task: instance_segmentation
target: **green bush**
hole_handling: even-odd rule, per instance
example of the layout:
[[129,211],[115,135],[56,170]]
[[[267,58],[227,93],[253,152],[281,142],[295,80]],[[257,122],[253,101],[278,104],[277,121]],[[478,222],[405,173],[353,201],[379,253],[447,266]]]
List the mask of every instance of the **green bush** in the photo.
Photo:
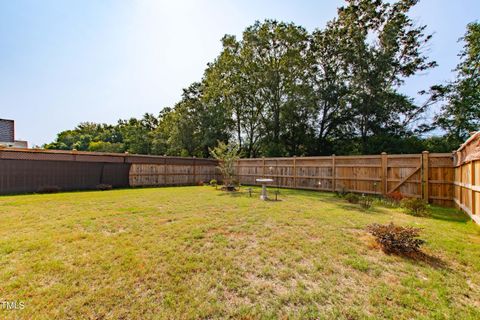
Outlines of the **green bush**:
[[346,188],[342,186],[341,188],[340,186],[340,190],[336,190],[335,193],[336,196],[342,198],[344,198],[348,193],[348,192]]
[[415,198],[406,198],[401,201],[401,203],[402,207],[406,209],[409,214],[416,216],[424,216],[428,214],[428,203],[421,199]]
[[359,202],[360,206],[364,209],[369,209],[373,206],[374,198],[370,196],[361,195],[363,196],[359,198]]
[[423,240],[418,238],[421,229],[412,227],[406,227],[398,226],[392,223],[388,224],[389,225],[373,224],[368,226],[367,231],[374,236],[382,248],[387,253],[398,253],[402,254],[415,252],[419,252],[421,246],[426,242]]
[[211,179],[209,183],[211,186],[215,186],[216,187],[218,183],[216,179]]
[[355,204],[359,203],[359,198],[360,198],[357,194],[351,193],[347,193],[349,194],[346,194],[344,198],[350,203]]

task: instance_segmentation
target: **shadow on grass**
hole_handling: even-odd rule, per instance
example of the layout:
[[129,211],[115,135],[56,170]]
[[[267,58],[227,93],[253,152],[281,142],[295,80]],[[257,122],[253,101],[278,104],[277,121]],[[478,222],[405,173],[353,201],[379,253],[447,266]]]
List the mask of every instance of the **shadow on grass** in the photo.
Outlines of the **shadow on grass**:
[[272,202],[280,202],[284,200],[281,199],[269,198],[263,201]]
[[406,209],[399,207],[391,207],[394,209],[401,209],[404,214],[420,218],[438,220],[465,224],[471,220],[469,216],[465,213],[460,210],[453,208],[444,207],[436,206],[431,206],[426,213],[418,215],[410,214]]
[[218,196],[224,196],[237,197],[241,197],[246,195],[248,197],[248,193],[246,194],[244,192],[238,191],[228,191],[218,190]]
[[448,265],[448,264],[441,259],[439,258],[424,252],[420,251],[416,252],[414,252],[406,254],[402,254],[400,253],[396,254],[396,255],[413,262],[416,263],[427,265],[435,269],[439,269],[447,271],[452,271],[452,270]]
[[234,197],[243,197],[252,198],[259,197],[260,195],[260,190],[252,190],[251,193],[247,190],[246,189],[242,189],[234,191],[227,191],[218,189],[218,196],[223,196],[223,197],[227,196]]
[[374,204],[371,208],[367,209],[362,208],[360,204],[354,204],[348,203],[345,199],[333,196],[334,197],[325,197],[321,199],[322,202],[334,204],[340,208],[347,211],[353,211],[365,214],[387,214],[387,212],[385,207],[379,206]]
[[[287,195],[301,196],[305,197],[318,198],[316,199],[327,197],[332,197],[333,193],[318,190],[302,189],[294,189],[273,185],[267,185],[267,189],[269,193],[272,193],[273,191],[278,189],[280,192],[280,194]],[[241,189],[245,189],[252,188],[253,191],[261,192],[261,186],[249,185],[242,185]]]
[[[236,198],[241,198],[239,197],[256,199],[260,200],[260,193],[261,195],[260,189],[257,190],[253,189],[250,193],[249,191],[244,189],[245,190],[233,191],[228,191],[218,190],[220,191],[218,195],[219,196],[228,196]],[[268,195],[269,193],[269,198],[264,201],[271,202],[280,202],[284,200],[280,199],[280,198],[283,194],[284,193],[279,193],[275,199],[275,193],[269,190]]]
[[470,221],[470,217],[466,214],[459,210],[452,208],[447,208],[435,206],[434,206],[430,209],[429,214],[426,218],[429,218],[438,220],[442,220],[451,222],[466,223]]
[[385,248],[370,234],[364,230],[360,229],[361,230],[356,230],[358,237],[364,241],[368,248],[379,251],[386,255],[391,256],[396,256],[411,262],[415,264],[425,265],[431,267],[435,269],[439,269],[447,271],[455,271],[450,268],[448,264],[441,259],[428,253],[421,251],[406,252],[385,250]]

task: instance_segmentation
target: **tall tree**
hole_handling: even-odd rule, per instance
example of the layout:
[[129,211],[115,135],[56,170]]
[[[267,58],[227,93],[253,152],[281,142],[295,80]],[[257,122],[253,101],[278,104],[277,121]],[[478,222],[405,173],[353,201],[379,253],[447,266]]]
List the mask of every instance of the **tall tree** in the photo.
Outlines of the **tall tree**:
[[59,133],[55,141],[51,143],[44,145],[44,148],[49,149],[71,150],[75,149],[81,151],[117,152],[124,152],[123,138],[121,133],[116,126],[104,124],[98,124],[90,122],[83,122],[72,130],[67,130]]
[[385,3],[380,0],[348,0],[346,6],[339,9],[338,19],[333,22],[332,26],[338,28],[341,35],[342,46],[346,51],[345,57],[350,73],[350,79],[348,83],[350,90],[349,103],[354,115],[351,125],[360,138],[361,143],[360,152],[365,153],[378,152],[373,145],[369,144],[369,138],[375,135],[405,135],[409,125],[425,110],[426,105],[416,105],[411,98],[401,94],[398,90],[407,78],[436,66],[435,62],[429,60],[422,50],[432,37],[424,33],[426,26],[416,26],[408,14],[409,10],[419,1],[415,0],[403,0],[393,3]]
[[123,138],[123,142],[125,146],[125,151],[128,151],[129,153],[142,154],[151,154],[152,141],[151,132],[155,129],[158,124],[158,120],[153,115],[146,113],[142,119],[131,118],[127,120],[119,120],[118,124],[118,128],[121,133]]
[[266,155],[285,155],[288,142],[281,140],[281,135],[286,123],[290,119],[287,114],[290,105],[299,101],[297,93],[301,90],[301,85],[305,82],[303,78],[305,74],[305,59],[308,47],[308,34],[302,27],[273,20],[267,20],[263,23],[257,22],[246,29],[243,35],[241,54],[249,64],[250,71],[256,78],[256,88],[250,93],[254,95],[254,100],[263,106],[263,120],[266,134],[263,140],[263,148]]
[[457,76],[455,81],[446,86],[441,87],[436,89],[445,92],[446,100],[446,104],[442,107],[441,112],[435,117],[435,124],[441,127],[447,132],[446,137],[452,147],[457,146],[463,142],[468,136],[471,131],[479,130],[480,126],[480,23],[477,22],[468,24],[465,36],[461,39],[465,43],[462,51],[459,55],[461,61],[456,68]]
[[352,115],[347,106],[349,71],[345,59],[346,49],[342,48],[341,35],[339,28],[334,23],[330,22],[327,26],[325,30],[316,30],[312,36],[311,41],[309,69],[312,92],[312,102],[314,110],[313,126],[315,133],[315,147],[309,152],[312,154],[331,154],[333,150],[333,142],[339,137],[351,136],[351,132],[347,129],[345,125],[349,120]]

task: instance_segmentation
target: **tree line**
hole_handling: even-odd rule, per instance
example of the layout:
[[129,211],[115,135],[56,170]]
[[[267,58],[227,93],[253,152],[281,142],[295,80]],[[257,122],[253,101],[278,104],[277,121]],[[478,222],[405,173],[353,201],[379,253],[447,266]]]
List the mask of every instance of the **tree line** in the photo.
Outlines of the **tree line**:
[[[185,89],[179,102],[160,111],[159,115],[146,114],[140,119],[121,120],[115,125],[82,123],[74,129],[59,133],[55,141],[43,147],[51,149],[70,149],[111,152],[208,157],[210,149],[220,142],[235,143],[244,157],[273,156],[346,154],[415,153],[425,150],[440,152],[449,152],[455,149],[467,138],[470,131],[478,129],[480,116],[480,26],[478,22],[468,24],[454,82],[419,89],[420,102],[402,92],[403,85],[410,77],[426,72],[438,64],[426,55],[426,49],[433,36],[425,33],[426,25],[417,26],[408,14],[418,0],[402,0],[392,3],[379,0],[347,0],[345,6],[338,9],[338,15],[323,28],[310,32],[299,25],[272,20],[257,22],[246,28],[240,40],[230,34],[222,38],[222,50],[215,60],[208,64],[202,79]],[[443,106],[433,119],[425,119],[425,112],[436,102]],[[443,135],[421,138],[427,132],[438,133],[440,128]]]

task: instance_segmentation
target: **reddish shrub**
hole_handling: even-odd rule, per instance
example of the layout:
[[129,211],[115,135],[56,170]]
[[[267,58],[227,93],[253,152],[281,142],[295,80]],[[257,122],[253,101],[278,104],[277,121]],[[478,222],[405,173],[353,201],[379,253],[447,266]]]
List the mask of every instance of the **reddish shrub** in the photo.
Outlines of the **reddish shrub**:
[[401,202],[404,198],[403,194],[399,191],[395,191],[386,195],[387,200],[389,200],[389,201],[397,204]]
[[373,235],[386,253],[393,253],[406,254],[420,251],[420,246],[424,244],[424,240],[418,238],[421,229],[412,227],[406,227],[398,226],[392,223],[386,225],[374,224],[368,226],[367,231]]

